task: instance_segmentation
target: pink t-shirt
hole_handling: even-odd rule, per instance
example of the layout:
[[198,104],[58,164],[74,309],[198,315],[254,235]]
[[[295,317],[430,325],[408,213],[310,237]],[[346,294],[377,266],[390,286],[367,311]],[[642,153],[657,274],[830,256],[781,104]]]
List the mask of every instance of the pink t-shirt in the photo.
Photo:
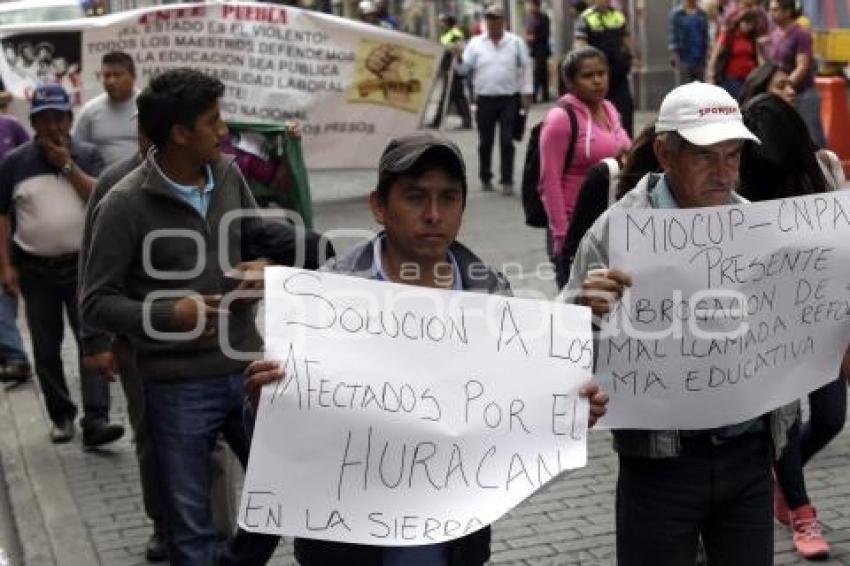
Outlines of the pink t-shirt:
[[578,191],[587,171],[602,159],[616,156],[631,147],[631,140],[621,124],[619,116],[614,106],[607,100],[603,101],[603,107],[612,129],[608,130],[600,123],[592,120],[590,111],[582,101],[570,93],[560,99],[559,104],[571,104],[576,114],[578,129],[572,161],[565,173],[564,166],[571,135],[569,115],[560,106],[549,110],[544,120],[540,135],[540,178],[538,188],[549,219],[549,227],[553,236],[554,252],[559,254],[573,212]]

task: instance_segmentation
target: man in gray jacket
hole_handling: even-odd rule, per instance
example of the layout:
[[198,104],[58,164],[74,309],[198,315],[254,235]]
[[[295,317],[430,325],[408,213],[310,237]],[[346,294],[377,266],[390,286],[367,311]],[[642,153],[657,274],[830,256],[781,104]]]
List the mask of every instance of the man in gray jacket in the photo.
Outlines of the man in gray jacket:
[[[672,430],[668,431],[614,430],[614,446],[620,457],[616,509],[618,565],[624,566],[695,564],[700,535],[710,564],[772,565],[773,561],[773,531],[771,454],[779,454],[786,443],[786,433],[796,417],[796,407],[788,406],[763,417],[716,429],[702,431]],[[656,129],[658,136],[654,149],[664,174],[649,174],[613,208],[688,208],[740,203],[745,200],[733,191],[738,186],[741,152],[746,141],[758,143],[758,139],[744,126],[736,101],[721,88],[701,83],[691,83],[672,90],[662,102]],[[592,308],[596,316],[606,316],[631,282],[629,275],[609,267],[608,248],[609,210],[597,220],[579,245],[565,294]]]
[[[460,151],[454,143],[429,133],[415,133],[391,140],[380,159],[377,188],[369,195],[369,204],[376,222],[385,229],[373,239],[357,247],[345,256],[328,263],[323,269],[352,276],[424,287],[449,289],[492,294],[510,294],[510,286],[504,275],[489,267],[471,251],[455,240],[460,228],[467,195],[466,170]],[[430,566],[482,566],[490,557],[490,531],[488,527],[446,543],[409,547],[391,547],[342,543],[300,538],[295,540],[295,555],[300,564],[312,566],[334,566],[340,564],[355,564],[359,566],[404,566],[426,564]],[[279,366],[275,361],[252,362],[248,371],[253,387],[281,378]],[[589,426],[606,411],[607,395],[590,382],[579,391],[590,400]]]
[[245,358],[261,352],[262,342],[255,324],[255,304],[238,299],[225,308],[222,297],[232,288],[233,279],[225,275],[232,269],[254,277],[241,279],[237,289],[257,289],[261,284],[261,271],[268,261],[256,257],[273,258],[274,247],[250,249],[264,223],[255,215],[247,214],[257,206],[233,159],[221,157],[220,147],[227,133],[217,104],[225,89],[221,81],[184,67],[159,74],[138,97],[139,123],[155,147],[140,165],[115,185],[96,207],[84,269],[81,304],[85,322],[112,335],[127,337],[135,357],[135,369],[142,378],[150,439],[155,448],[170,563],[174,565],[265,564],[278,542],[276,537],[241,532],[222,546],[218,544],[210,512],[211,455],[219,434],[223,435],[244,467],[250,447],[242,421]]

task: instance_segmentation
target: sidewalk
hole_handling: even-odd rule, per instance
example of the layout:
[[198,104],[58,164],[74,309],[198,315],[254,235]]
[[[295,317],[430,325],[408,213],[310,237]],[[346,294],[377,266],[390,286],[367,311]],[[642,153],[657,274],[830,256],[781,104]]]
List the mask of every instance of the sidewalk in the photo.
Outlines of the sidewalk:
[[[0,459],[26,566],[124,566],[146,564],[142,555],[151,527],[143,512],[137,465],[129,437],[125,437],[107,449],[96,452],[82,452],[79,436],[70,444],[55,446],[48,441],[48,422],[34,383],[9,391],[0,391]],[[606,432],[591,433],[589,466],[559,478],[494,525],[493,562],[498,564],[603,565],[614,564],[614,500],[617,463]],[[482,194],[476,185],[475,132],[449,132],[449,136],[457,140],[470,164],[470,192],[461,239],[480,252],[486,261],[498,264],[514,262],[529,268],[544,260],[542,231],[524,227],[518,197],[507,198],[497,194]],[[823,564],[850,564],[850,427],[813,460],[807,470],[807,484],[833,549],[833,559]],[[364,201],[347,199],[316,205],[316,219],[319,230],[342,227],[373,228]],[[776,564],[804,564],[793,554],[789,533],[776,527]],[[341,172],[327,175],[328,183],[340,185],[349,196],[364,195],[370,186]],[[72,375],[70,388],[78,400],[79,388],[71,336],[66,337],[65,366]],[[113,420],[129,426],[120,386],[113,384]],[[283,541],[272,564],[279,566],[294,564],[290,541]],[[532,288],[554,294],[550,281],[527,279],[512,282],[516,288]],[[517,160],[524,156],[524,147],[517,147]]]

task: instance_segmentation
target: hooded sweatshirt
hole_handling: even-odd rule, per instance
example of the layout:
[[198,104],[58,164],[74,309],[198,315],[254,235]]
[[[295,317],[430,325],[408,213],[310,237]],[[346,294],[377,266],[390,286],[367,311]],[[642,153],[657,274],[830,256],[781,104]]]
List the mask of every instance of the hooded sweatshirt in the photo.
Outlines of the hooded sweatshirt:
[[565,172],[564,165],[571,137],[571,127],[568,114],[559,106],[549,110],[544,120],[540,135],[540,178],[538,186],[547,215],[554,246],[553,250],[556,255],[560,253],[572,215],[579,188],[586,173],[590,168],[604,158],[614,157],[631,146],[631,140],[621,124],[619,115],[613,105],[607,100],[603,100],[603,109],[613,129],[609,131],[601,124],[592,120],[590,110],[582,100],[572,94],[567,94],[559,100],[559,105],[570,104],[575,111],[578,129],[572,161]]

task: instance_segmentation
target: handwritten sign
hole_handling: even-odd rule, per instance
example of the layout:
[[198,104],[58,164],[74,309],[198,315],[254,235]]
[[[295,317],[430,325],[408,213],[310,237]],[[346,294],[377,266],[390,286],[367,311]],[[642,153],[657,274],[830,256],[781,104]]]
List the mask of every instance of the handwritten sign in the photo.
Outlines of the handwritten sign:
[[239,524],[247,530],[345,542],[385,545],[418,545],[450,540],[474,532],[499,518],[562,471],[586,465],[587,401],[578,397],[578,387],[589,379],[593,355],[589,310],[579,307],[483,294],[437,290],[280,267],[266,270],[265,331],[267,358],[281,361],[287,373],[283,381],[263,389],[239,513]]
[[[0,74],[7,89],[19,98],[28,99],[36,82],[56,82],[70,91],[76,105],[102,93],[99,74],[103,54],[118,49],[131,55],[137,67],[137,87],[143,88],[152,77],[168,69],[188,66],[221,79],[226,88],[221,106],[226,119],[273,124],[296,119],[301,125],[305,158],[310,168],[373,167],[388,138],[416,129],[437,70],[442,48],[425,39],[343,18],[288,6],[247,2],[212,2],[148,8],[101,17],[51,24],[4,27],[0,32],[5,57],[0,58]],[[40,52],[33,46],[46,46]]]
[[788,403],[837,378],[842,355],[850,340],[850,191],[750,204],[686,210],[620,210],[611,216],[610,233],[611,265],[633,275],[633,287],[620,303],[600,338],[597,380],[612,395],[607,416],[599,424],[611,428],[674,429],[703,429],[743,422]]

